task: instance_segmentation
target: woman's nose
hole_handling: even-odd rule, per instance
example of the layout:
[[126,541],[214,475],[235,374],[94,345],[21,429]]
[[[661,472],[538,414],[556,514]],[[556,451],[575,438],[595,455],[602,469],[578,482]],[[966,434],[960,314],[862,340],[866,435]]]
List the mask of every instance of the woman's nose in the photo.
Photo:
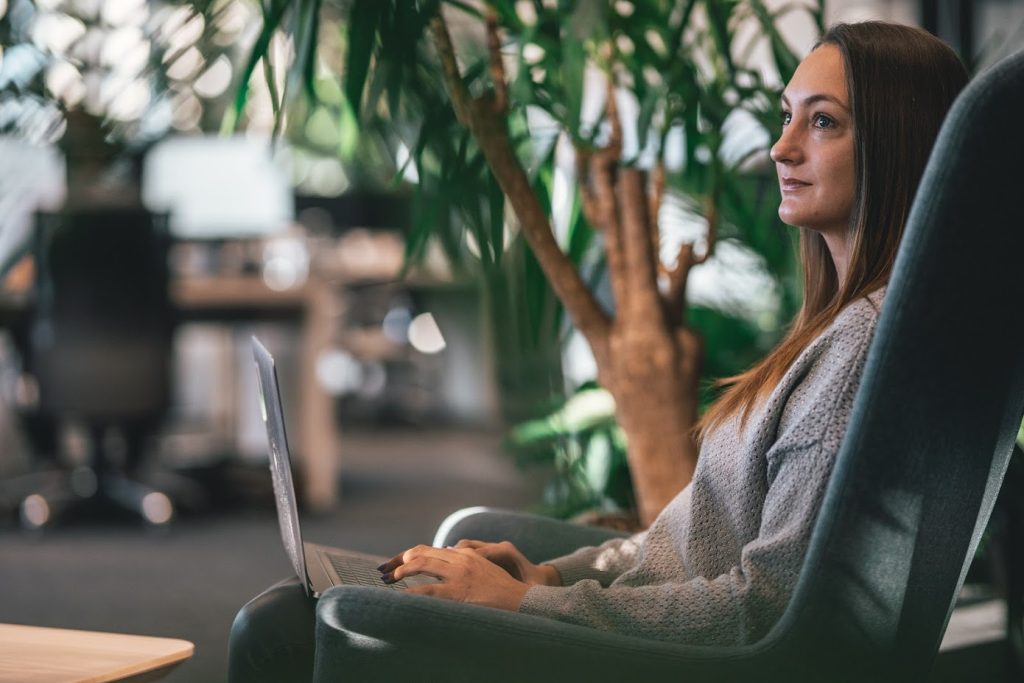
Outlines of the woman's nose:
[[779,138],[770,149],[770,158],[776,163],[794,164],[799,163],[801,154],[798,145],[794,139],[791,128],[785,128]]

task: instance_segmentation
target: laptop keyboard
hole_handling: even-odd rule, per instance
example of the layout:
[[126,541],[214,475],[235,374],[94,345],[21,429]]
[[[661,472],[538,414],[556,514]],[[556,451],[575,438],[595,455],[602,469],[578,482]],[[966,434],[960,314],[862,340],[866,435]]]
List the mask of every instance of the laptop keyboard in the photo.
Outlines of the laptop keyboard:
[[362,562],[357,558],[329,553],[324,553],[337,573],[343,584],[369,586],[397,590],[405,589],[407,585],[404,580],[391,584],[384,583],[381,579],[381,573],[371,564]]

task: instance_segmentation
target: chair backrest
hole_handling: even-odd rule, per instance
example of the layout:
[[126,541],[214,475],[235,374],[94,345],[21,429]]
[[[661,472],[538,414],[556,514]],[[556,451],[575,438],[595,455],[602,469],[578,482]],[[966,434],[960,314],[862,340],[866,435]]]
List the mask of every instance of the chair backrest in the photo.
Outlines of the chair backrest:
[[37,274],[31,341],[34,371],[40,383],[40,397],[44,410],[89,419],[95,418],[128,419],[162,412],[168,402],[171,331],[171,311],[168,290],[168,246],[164,216],[154,215],[140,207],[107,207],[38,215],[35,239]]
[[1005,472],[1024,409],[1024,322],[1020,313],[1024,295],[1024,153],[1024,51],[1005,60],[971,82],[954,105],[942,129],[918,191],[890,281],[851,418],[791,604],[768,638],[792,659],[831,669],[821,680],[924,680],[939,646],[956,597],[987,521]]

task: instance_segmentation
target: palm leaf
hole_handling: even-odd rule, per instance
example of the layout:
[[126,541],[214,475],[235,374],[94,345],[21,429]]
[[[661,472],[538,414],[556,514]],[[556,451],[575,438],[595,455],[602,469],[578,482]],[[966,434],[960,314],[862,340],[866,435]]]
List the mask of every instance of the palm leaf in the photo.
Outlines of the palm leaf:
[[274,33],[281,25],[287,11],[292,4],[288,0],[276,0],[268,7],[264,4],[264,21],[259,35],[242,71],[235,96],[233,106],[226,114],[222,127],[222,132],[234,132],[248,97],[248,84],[257,64],[262,59],[267,59],[269,45]]
[[778,28],[776,21],[777,15],[770,12],[761,0],[752,0],[751,6],[760,22],[763,29],[768,36],[774,61],[783,82],[788,83],[791,79],[799,63],[799,59],[789,47]]
[[361,119],[361,105],[363,92],[372,57],[385,4],[377,0],[354,0],[347,25],[348,35],[348,50],[345,63],[345,94],[354,111],[357,121]]

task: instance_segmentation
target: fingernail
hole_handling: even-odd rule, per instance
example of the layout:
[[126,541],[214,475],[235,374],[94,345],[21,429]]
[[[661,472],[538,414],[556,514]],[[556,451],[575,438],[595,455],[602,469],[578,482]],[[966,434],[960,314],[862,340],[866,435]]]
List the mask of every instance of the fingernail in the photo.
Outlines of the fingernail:
[[383,582],[388,583],[393,583],[394,581],[393,572],[390,572],[383,574],[381,578]]
[[381,564],[377,567],[377,571],[382,572],[384,571],[388,563],[386,562]]

